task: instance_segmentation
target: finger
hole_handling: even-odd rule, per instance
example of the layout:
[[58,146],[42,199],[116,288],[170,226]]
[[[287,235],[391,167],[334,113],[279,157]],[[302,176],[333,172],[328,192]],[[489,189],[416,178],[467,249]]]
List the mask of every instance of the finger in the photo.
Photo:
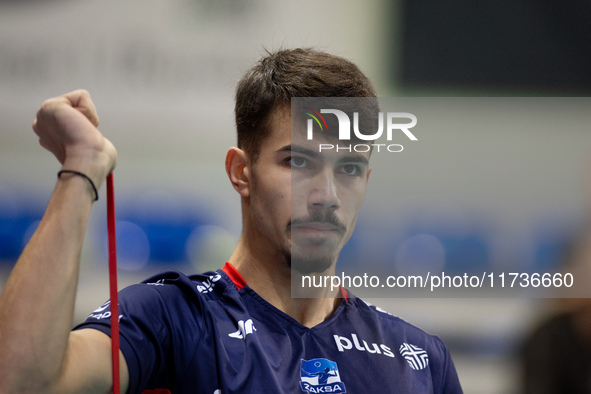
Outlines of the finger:
[[44,134],[41,129],[43,123],[41,121],[41,126],[39,123],[39,119],[37,118],[33,120],[32,128],[34,132],[38,137],[42,138]]
[[91,98],[90,93],[84,89],[80,89],[64,94],[63,97],[68,100],[71,106],[75,108],[83,114],[97,128],[99,124],[99,120],[96,108]]
[[76,107],[76,109],[80,112],[96,127],[98,127],[99,123],[98,115],[97,115],[96,111],[94,111],[88,108],[84,107]]

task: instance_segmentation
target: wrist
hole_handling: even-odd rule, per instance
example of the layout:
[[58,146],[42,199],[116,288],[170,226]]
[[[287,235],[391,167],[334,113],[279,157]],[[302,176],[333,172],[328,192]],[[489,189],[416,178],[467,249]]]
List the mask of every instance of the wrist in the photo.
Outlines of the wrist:
[[75,151],[66,152],[66,158],[62,164],[61,171],[72,171],[82,173],[82,176],[87,178],[88,183],[92,185],[95,190],[99,191],[108,174],[113,171],[116,165],[117,158],[117,154],[115,149],[111,143],[107,141],[106,149],[98,151],[91,149],[83,151],[79,150]]
[[83,178],[87,181],[90,186],[92,190],[93,199],[93,203],[99,199],[98,190],[91,178],[87,175],[81,172],[74,170],[61,169],[63,170],[59,171],[57,175],[58,179],[60,179],[63,173],[64,174],[70,174],[75,176],[79,176]]

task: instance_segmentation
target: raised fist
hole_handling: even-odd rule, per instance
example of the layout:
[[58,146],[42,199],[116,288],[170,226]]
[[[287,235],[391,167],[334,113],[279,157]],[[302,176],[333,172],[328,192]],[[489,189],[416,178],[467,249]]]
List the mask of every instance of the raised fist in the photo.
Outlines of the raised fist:
[[101,184],[105,176],[115,168],[117,155],[115,148],[97,129],[99,122],[97,112],[89,93],[85,90],[76,90],[44,101],[38,111],[32,128],[38,136],[40,144],[55,155],[64,169],[80,171],[90,176],[97,185]]

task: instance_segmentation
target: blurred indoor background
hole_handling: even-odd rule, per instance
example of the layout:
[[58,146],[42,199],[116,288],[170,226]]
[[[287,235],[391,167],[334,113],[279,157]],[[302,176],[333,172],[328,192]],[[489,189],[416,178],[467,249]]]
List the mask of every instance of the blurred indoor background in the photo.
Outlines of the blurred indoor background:
[[[174,268],[190,273],[219,268],[229,256],[240,233],[239,199],[227,180],[223,164],[227,148],[234,144],[233,93],[237,80],[269,48],[312,46],[353,60],[373,80],[381,97],[405,96],[470,97],[540,96],[587,97],[591,89],[591,4],[583,1],[560,2],[520,0],[447,1],[435,0],[325,0],[321,1],[227,0],[142,0],[87,2],[68,0],[0,0],[0,289],[41,216],[53,188],[60,164],[39,146],[30,125],[42,100],[78,88],[89,89],[100,114],[100,129],[117,147],[119,158],[115,174],[119,238],[120,288],[164,269]],[[392,168],[387,189],[371,186],[357,232],[343,253],[343,265],[361,260],[367,234],[392,234],[387,254],[394,261],[428,258],[441,258],[460,272],[479,267],[530,272],[560,270],[573,243],[585,233],[591,200],[589,177],[591,153],[587,98],[578,99],[558,110],[548,102],[523,116],[530,119],[538,114],[549,129],[523,128],[512,134],[504,128],[505,114],[499,114],[498,123],[469,130],[442,128],[441,134],[421,139],[423,150],[409,151],[400,168]],[[520,355],[525,337],[553,310],[553,300],[523,298],[381,299],[371,301],[445,340],[452,353],[466,393],[521,393]],[[84,249],[76,317],[80,321],[108,298],[104,188],[93,214]],[[389,205],[391,217],[370,207]],[[416,254],[425,248],[436,255]]]

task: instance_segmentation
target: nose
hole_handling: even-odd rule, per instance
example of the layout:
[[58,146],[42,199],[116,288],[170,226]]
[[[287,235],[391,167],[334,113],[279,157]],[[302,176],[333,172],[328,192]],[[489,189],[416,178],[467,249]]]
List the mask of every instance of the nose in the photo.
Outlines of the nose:
[[337,185],[335,181],[335,175],[331,168],[325,168],[314,176],[311,180],[312,183],[309,198],[309,208],[315,210],[337,210],[341,205],[337,191]]

